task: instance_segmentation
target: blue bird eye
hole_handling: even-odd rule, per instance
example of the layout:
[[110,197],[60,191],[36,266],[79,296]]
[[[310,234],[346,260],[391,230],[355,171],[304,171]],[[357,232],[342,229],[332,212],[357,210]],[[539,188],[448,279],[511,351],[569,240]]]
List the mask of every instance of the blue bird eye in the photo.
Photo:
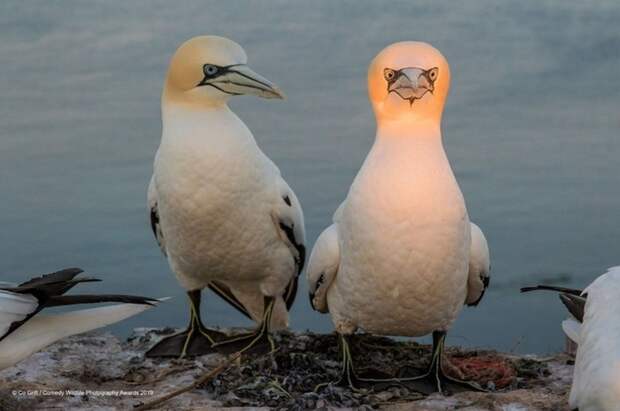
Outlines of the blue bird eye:
[[208,76],[212,76],[216,74],[219,70],[219,68],[217,66],[209,64],[205,64],[207,65],[204,65],[203,70],[204,74]]

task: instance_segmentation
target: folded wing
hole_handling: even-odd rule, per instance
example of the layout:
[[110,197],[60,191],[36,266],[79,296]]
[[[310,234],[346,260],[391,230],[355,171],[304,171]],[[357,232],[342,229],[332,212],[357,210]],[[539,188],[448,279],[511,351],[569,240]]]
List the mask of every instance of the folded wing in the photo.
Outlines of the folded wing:
[[471,241],[468,286],[468,292],[465,303],[469,306],[477,306],[483,297],[485,292],[489,285],[490,281],[490,255],[488,245],[485,236],[479,227],[475,223],[470,223],[471,227]]

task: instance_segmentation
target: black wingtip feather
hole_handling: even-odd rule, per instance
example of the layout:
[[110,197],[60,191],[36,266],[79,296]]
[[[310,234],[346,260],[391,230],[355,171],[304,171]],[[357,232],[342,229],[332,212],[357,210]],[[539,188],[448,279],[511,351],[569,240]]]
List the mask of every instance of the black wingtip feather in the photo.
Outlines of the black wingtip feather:
[[129,295],[98,294],[100,295],[79,295],[57,296],[50,297],[44,306],[49,307],[82,304],[90,304],[110,302],[121,303],[140,304],[153,306],[157,301],[156,299],[148,297]]
[[150,210],[150,222],[152,231],[156,238],[157,238],[157,226],[159,223],[159,217],[158,212],[156,207],[152,207]]
[[90,295],[73,295],[69,296],[63,295],[65,293],[77,284],[87,282],[97,282],[102,280],[91,277],[74,278],[84,270],[78,268],[68,268],[56,272],[33,278],[15,287],[7,288],[2,288],[8,291],[25,294],[29,294],[35,296],[39,303],[36,309],[21,321],[13,322],[6,333],[0,337],[0,342],[18,328],[29,320],[43,309],[49,307],[68,305],[110,302],[116,302],[137,304],[154,305],[158,300],[148,297],[128,295],[114,295],[110,294]]
[[284,297],[287,310],[289,312],[294,303],[296,297],[298,286],[298,277],[294,277],[291,281],[287,286],[285,290]]
[[71,267],[73,268],[68,268],[58,271],[33,278],[25,282],[18,285],[18,287],[31,287],[53,283],[63,282],[71,280],[84,271],[82,269],[75,267]]
[[562,302],[568,310],[578,321],[583,322],[583,318],[584,316],[586,299],[583,297],[570,294],[563,293],[558,296]]
[[306,247],[302,244],[296,244],[295,246],[299,254],[298,267],[298,275],[300,275],[305,265],[306,257]]
[[520,289],[522,293],[540,290],[560,292],[575,295],[581,295],[583,292],[583,290],[569,288],[549,285],[539,285],[533,286],[523,287]]

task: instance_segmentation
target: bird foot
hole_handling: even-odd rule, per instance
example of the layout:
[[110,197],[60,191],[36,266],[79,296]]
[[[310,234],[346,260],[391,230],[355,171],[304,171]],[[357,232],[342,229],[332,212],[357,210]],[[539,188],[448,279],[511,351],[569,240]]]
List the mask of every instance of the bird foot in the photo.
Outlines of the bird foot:
[[217,341],[212,348],[218,352],[226,355],[238,352],[256,355],[264,355],[275,351],[275,344],[270,334],[262,326],[258,330],[248,333],[240,334]]
[[314,391],[317,392],[330,385],[351,389],[351,390],[356,392],[368,390],[383,390],[398,385],[398,383],[388,374],[373,368],[366,368],[360,371],[357,371],[352,368],[348,369],[344,369],[339,377],[336,381],[319,384],[315,387]]
[[366,369],[353,372],[350,379],[343,375],[336,384],[343,387],[349,387],[354,390],[358,390],[362,389],[380,391],[399,385],[399,383],[393,379],[390,375],[374,368],[366,368]]
[[446,375],[440,368],[434,367],[422,375],[412,376],[413,373],[410,367],[405,366],[399,370],[398,376],[400,377],[393,379],[410,390],[427,395],[437,392],[450,395],[456,393],[472,391],[483,392],[488,392],[479,385],[473,382],[463,381]]
[[214,343],[223,339],[228,338],[225,334],[218,331],[206,328],[190,328],[182,332],[166,337],[160,341],[145,354],[148,358],[163,357],[183,358],[203,355],[215,352],[213,348]]

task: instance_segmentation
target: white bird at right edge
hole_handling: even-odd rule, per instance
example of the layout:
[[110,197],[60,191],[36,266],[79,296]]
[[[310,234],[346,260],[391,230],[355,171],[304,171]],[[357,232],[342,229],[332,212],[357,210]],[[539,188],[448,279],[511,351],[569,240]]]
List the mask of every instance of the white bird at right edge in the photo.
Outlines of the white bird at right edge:
[[[446,376],[442,366],[445,335],[463,306],[478,304],[489,282],[490,259],[487,242],[480,228],[470,223],[464,200],[443,148],[440,123],[450,81],[450,70],[447,62],[440,52],[428,44],[417,42],[400,42],[387,47],[374,58],[368,72],[369,95],[377,121],[376,139],[345,200],[335,213],[332,224],[319,237],[312,251],[307,272],[311,304],[315,310],[330,313],[342,346],[343,368],[338,384],[352,387],[390,383],[405,384],[417,391],[425,392],[481,389],[476,385]],[[424,375],[399,378],[363,377],[356,372],[349,347],[349,338],[358,328],[373,334],[414,337],[433,333],[433,356],[428,370]]]
[[522,288],[522,292],[538,290],[547,290],[560,292],[560,298],[570,313],[569,318],[563,321],[562,327],[568,337],[578,345],[569,402],[570,410],[589,411],[618,411],[620,407],[620,265],[609,269],[583,290],[546,285]]

